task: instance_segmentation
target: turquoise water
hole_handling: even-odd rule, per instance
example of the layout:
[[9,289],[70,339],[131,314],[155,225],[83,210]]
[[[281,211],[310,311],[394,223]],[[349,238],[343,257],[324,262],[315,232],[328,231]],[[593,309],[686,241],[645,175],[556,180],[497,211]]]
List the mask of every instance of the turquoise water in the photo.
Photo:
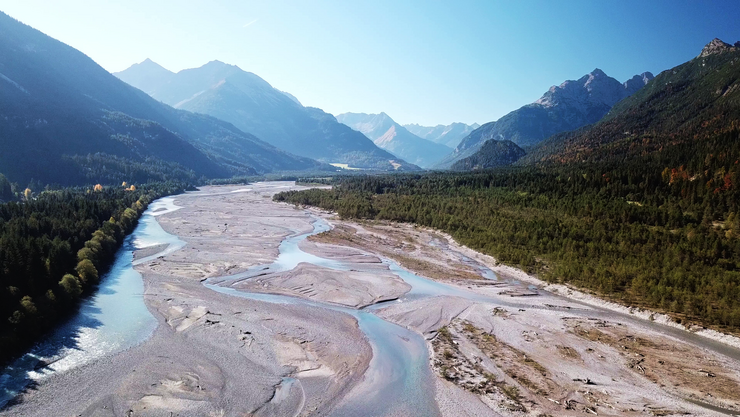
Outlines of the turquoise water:
[[1,371],[0,376],[0,409],[32,382],[38,382],[56,373],[67,371],[112,353],[118,352],[139,344],[148,338],[157,326],[157,321],[146,308],[143,298],[144,285],[141,276],[132,266],[146,260],[133,261],[133,250],[161,244],[170,245],[162,252],[170,252],[178,249],[185,243],[163,231],[154,216],[179,209],[174,204],[174,196],[154,201],[140,219],[138,226],[126,240],[109,272],[104,275],[95,294],[83,301],[78,312],[43,341],[32,348],[29,352]]
[[[331,304],[317,302],[289,296],[243,292],[230,287],[212,284],[217,281],[223,284],[267,272],[289,271],[302,262],[309,263],[336,270],[349,270],[348,266],[340,262],[321,258],[305,252],[299,248],[299,243],[309,236],[329,230],[331,226],[324,219],[316,218],[311,232],[292,236],[281,242],[279,255],[274,263],[255,267],[242,274],[209,279],[203,285],[221,293],[270,303],[299,305],[327,309],[348,314],[356,318],[360,329],[366,336],[371,345],[373,356],[362,382],[351,392],[341,406],[330,414],[337,416],[365,416],[386,415],[396,411],[410,415],[439,416],[434,397],[434,377],[431,372],[426,342],[419,334],[384,320],[372,313],[372,308],[358,310]],[[392,270],[413,287],[410,293],[415,296],[438,295],[448,290],[441,284],[419,277],[404,270],[392,261],[384,260]]]

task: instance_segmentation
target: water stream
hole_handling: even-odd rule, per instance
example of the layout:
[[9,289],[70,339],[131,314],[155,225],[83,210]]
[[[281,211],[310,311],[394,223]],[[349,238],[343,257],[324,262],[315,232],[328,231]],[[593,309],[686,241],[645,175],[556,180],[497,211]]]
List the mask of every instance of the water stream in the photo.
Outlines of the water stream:
[[[144,305],[142,277],[133,267],[182,248],[186,243],[163,230],[155,217],[178,209],[172,196],[154,201],[141,218],[139,224],[117,255],[114,265],[102,279],[97,293],[83,302],[78,313],[25,355],[2,371],[0,375],[0,409],[26,387],[58,373],[63,372],[107,355],[135,346],[148,338],[158,323]],[[312,231],[288,237],[281,242],[277,259],[272,264],[255,266],[240,274],[210,278],[203,283],[209,289],[233,296],[265,302],[328,309],[353,316],[372,347],[373,356],[363,379],[330,415],[343,416],[356,415],[369,416],[402,413],[430,416],[439,415],[434,396],[434,376],[430,368],[426,342],[420,334],[379,318],[374,311],[390,302],[373,305],[359,310],[290,296],[243,292],[229,286],[233,282],[266,274],[291,270],[302,262],[337,270],[350,270],[349,266],[339,261],[323,258],[304,252],[298,245],[308,237],[328,230],[332,227],[322,218],[314,218]],[[491,298],[471,291],[430,280],[409,272],[390,259],[380,259],[391,271],[411,286],[411,290],[396,302],[404,302],[418,298],[440,296],[457,296],[475,301],[516,308],[546,308],[527,303]],[[696,345],[708,348],[740,361],[740,350],[678,329],[645,321],[629,315],[583,305],[590,317],[626,320],[638,325],[646,326]],[[166,244],[155,254],[134,261],[133,250]],[[469,258],[460,261],[476,268],[486,279],[498,279],[493,272]],[[287,377],[282,395],[287,395],[295,380]]]
[[[391,408],[397,404],[417,415],[438,415],[433,395],[434,390],[425,341],[418,334],[379,318],[372,312],[392,302],[404,302],[419,298],[439,296],[456,296],[473,301],[514,308],[552,309],[546,306],[529,303],[496,299],[460,288],[421,277],[400,267],[395,261],[385,258],[380,259],[395,274],[411,286],[411,290],[398,300],[385,302],[369,306],[359,310],[287,296],[244,292],[223,285],[265,274],[291,270],[302,262],[338,270],[350,270],[349,266],[338,261],[323,258],[304,252],[298,244],[308,237],[332,229],[324,219],[314,217],[313,231],[288,237],[280,245],[279,257],[272,264],[256,266],[240,274],[209,279],[205,284],[210,289],[235,296],[274,303],[295,304],[331,309],[351,315],[357,319],[360,328],[365,334],[373,348],[373,357],[364,380],[349,396],[343,406],[336,410],[332,415],[383,415],[396,410]],[[666,334],[691,344],[708,348],[733,359],[740,360],[740,350],[716,341],[710,340],[680,329],[646,321],[630,315],[575,302],[584,308],[568,308],[570,312],[586,313],[588,317],[596,317],[608,320],[617,320],[639,326],[647,327],[659,333]],[[499,280],[493,271],[465,256],[461,261],[478,270],[485,279]],[[732,411],[693,400],[688,401],[712,411],[728,414]],[[549,294],[573,305],[573,300],[554,294]],[[531,290],[537,290],[531,286],[525,286]]]
[[[154,201],[142,216],[134,232],[127,237],[110,270],[103,276],[96,293],[82,302],[77,313],[24,355],[0,372],[0,410],[25,388],[55,374],[67,371],[107,355],[130,348],[149,338],[158,324],[147,308],[142,295],[144,288],[141,275],[134,269],[134,265],[176,250],[185,244],[177,238],[167,233],[159,226],[155,216],[179,209],[174,204],[174,196]],[[133,250],[168,244],[163,251],[144,259],[133,261]]]
[[[323,258],[304,252],[298,244],[309,236],[329,230],[331,226],[323,219],[314,218],[313,231],[285,238],[280,245],[279,257],[272,264],[253,267],[241,274],[211,278],[203,283],[206,287],[224,294],[271,303],[299,305],[327,309],[351,315],[357,320],[359,328],[366,336],[372,347],[373,355],[363,380],[331,415],[342,416],[360,415],[365,416],[379,416],[401,411],[414,415],[434,416],[439,414],[434,397],[434,377],[428,364],[429,359],[426,342],[419,334],[380,318],[373,313],[374,305],[359,310],[328,303],[323,303],[290,296],[243,292],[227,285],[236,281],[269,273],[292,270],[300,263],[309,263],[331,269],[350,270],[349,266],[337,261]],[[441,291],[434,282],[418,277],[404,270],[392,261],[385,260],[392,270],[413,287],[407,296],[433,295]]]

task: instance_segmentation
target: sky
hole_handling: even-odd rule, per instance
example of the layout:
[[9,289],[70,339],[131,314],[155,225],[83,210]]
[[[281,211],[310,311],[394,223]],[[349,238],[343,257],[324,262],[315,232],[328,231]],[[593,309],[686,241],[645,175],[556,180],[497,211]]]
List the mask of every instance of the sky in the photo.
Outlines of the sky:
[[103,0],[0,0],[1,11],[83,52],[112,73],[149,58],[173,72],[219,60],[257,74],[276,88],[295,95],[302,103],[335,114],[347,112],[386,113],[401,124],[487,123],[539,98],[550,86],[580,77],[598,67],[621,82],[645,70],[657,74],[695,57],[706,43],[716,37],[732,44],[740,39],[740,1],[628,0],[553,1],[437,0]]

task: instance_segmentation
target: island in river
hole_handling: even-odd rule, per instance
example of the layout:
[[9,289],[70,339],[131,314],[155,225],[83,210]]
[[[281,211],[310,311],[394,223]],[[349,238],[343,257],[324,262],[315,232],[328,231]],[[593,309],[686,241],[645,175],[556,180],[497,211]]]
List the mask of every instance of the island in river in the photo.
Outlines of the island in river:
[[[143,301],[157,325],[147,338],[106,351],[69,367],[41,375],[0,412],[4,416],[82,415],[87,416],[380,416],[637,415],[727,415],[740,412],[740,349],[676,327],[654,322],[563,287],[553,287],[461,246],[441,233],[408,225],[341,221],[328,213],[272,202],[272,195],[280,191],[304,188],[287,181],[235,186],[206,187],[174,198],[151,218],[164,234],[133,253],[133,265],[143,278]],[[137,237],[146,240],[147,228]]]

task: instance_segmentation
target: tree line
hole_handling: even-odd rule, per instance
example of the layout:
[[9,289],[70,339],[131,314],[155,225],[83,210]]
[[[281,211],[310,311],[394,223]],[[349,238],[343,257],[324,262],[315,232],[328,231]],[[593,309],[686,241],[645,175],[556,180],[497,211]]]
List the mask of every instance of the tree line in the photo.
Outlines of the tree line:
[[353,177],[335,177],[331,181],[307,178],[301,181],[331,183],[334,189],[279,193],[275,200],[320,207],[338,212],[342,217],[408,222],[443,230],[465,245],[495,257],[501,262],[520,267],[549,281],[569,283],[598,293],[628,305],[645,306],[671,313],[678,319],[736,330],[740,328],[740,164],[740,138],[735,130],[704,142],[676,146],[659,153],[617,162],[536,167],[517,167],[470,173],[430,173],[418,175],[388,175]]
[[[177,181],[134,186],[124,184],[118,187],[73,188],[43,191],[35,195],[31,190],[19,201],[12,201],[0,204],[0,362],[5,363],[26,349],[76,309],[81,298],[91,292],[112,263],[126,236],[136,227],[139,218],[150,202],[159,197],[184,191],[187,186]],[[0,180],[0,194],[4,188],[3,176]]]

